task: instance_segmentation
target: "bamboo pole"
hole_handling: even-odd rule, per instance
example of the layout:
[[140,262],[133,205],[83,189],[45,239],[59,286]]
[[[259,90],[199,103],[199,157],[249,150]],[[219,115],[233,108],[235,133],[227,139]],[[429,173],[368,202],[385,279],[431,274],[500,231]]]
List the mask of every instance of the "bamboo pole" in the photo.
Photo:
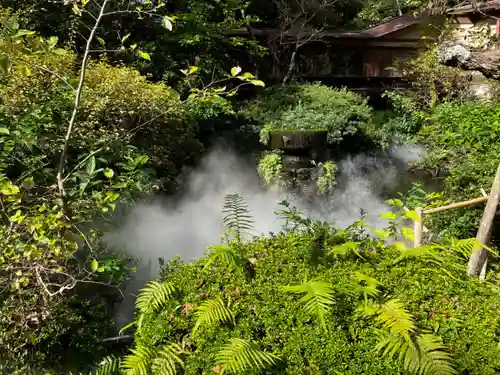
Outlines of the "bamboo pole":
[[[479,243],[486,246],[488,245],[491,238],[493,221],[495,216],[500,199],[500,165],[499,163],[489,196],[480,224],[476,238]],[[486,264],[488,256],[488,250],[481,246],[475,247],[469,260],[468,267],[468,276],[475,276],[481,271],[481,277],[485,277],[486,271]]]
[[489,196],[483,196],[481,197],[466,201],[454,203],[447,205],[427,210],[424,211],[424,214],[428,214],[440,212],[456,208],[468,206],[488,201]]
[[422,208],[418,207],[416,210],[419,220],[418,221],[414,221],[414,246],[415,248],[420,246],[422,241],[423,223],[423,216],[424,212]]

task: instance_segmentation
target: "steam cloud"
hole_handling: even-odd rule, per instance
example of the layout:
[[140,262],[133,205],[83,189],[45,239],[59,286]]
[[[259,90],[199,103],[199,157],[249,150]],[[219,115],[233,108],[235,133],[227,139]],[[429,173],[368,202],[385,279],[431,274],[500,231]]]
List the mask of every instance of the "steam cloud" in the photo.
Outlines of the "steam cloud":
[[[187,183],[187,191],[178,199],[158,199],[152,202],[138,204],[119,229],[106,235],[104,240],[112,247],[120,249],[141,260],[134,279],[126,292],[133,294],[149,280],[155,278],[159,268],[158,258],[171,259],[177,254],[186,262],[203,256],[207,245],[219,243],[224,230],[221,224],[224,198],[227,193],[239,192],[248,202],[255,224],[255,234],[266,233],[279,230],[282,224],[275,213],[284,197],[278,194],[264,190],[256,172],[255,166],[231,152],[219,148],[214,150],[204,159],[199,168],[190,173]],[[347,157],[339,162],[338,188],[331,198],[317,198],[312,202],[306,202],[301,196],[285,197],[309,217],[330,221],[341,227],[347,226],[359,218],[361,208],[367,211],[367,222],[374,227],[382,227],[387,223],[377,216],[389,209],[381,195],[405,183],[404,174],[408,164],[421,158],[424,150],[415,145],[390,149],[387,153],[368,156],[363,154]],[[119,326],[127,324],[133,316],[133,298],[128,297],[122,302],[116,318]]]

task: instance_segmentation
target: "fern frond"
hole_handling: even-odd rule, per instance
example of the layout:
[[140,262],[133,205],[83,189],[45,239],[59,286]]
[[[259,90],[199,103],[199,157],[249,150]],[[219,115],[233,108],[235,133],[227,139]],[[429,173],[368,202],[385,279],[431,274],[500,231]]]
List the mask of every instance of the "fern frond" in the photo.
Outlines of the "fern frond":
[[209,300],[202,303],[198,308],[196,313],[197,319],[194,327],[192,331],[193,337],[199,326],[205,323],[210,324],[227,322],[228,321],[234,322],[234,317],[232,313],[219,297],[214,300]]
[[175,292],[175,287],[171,283],[165,282],[159,283],[161,282],[152,281],[147,284],[147,286],[142,289],[140,294],[137,299],[136,304],[137,308],[142,312],[152,312],[156,311],[162,307],[170,298]]
[[221,368],[220,374],[227,372],[235,374],[241,374],[243,371],[253,369],[262,369],[274,365],[278,357],[273,354],[259,350],[254,343],[250,343],[244,340],[237,338],[232,338],[228,344],[224,345],[222,349],[219,352],[216,359]]
[[175,375],[177,372],[177,365],[184,367],[184,362],[179,356],[185,352],[178,344],[170,343],[165,345],[157,352],[157,356],[153,359],[152,366],[152,371],[153,375]]
[[441,257],[439,256],[438,247],[434,245],[425,245],[417,247],[413,248],[413,247],[398,248],[400,251],[400,255],[394,260],[393,265],[407,259],[413,259],[417,258],[432,262],[440,266],[442,263]]
[[150,348],[142,346],[139,346],[134,349],[131,349],[132,354],[125,356],[121,364],[121,367],[126,375],[150,375],[151,366],[152,362],[155,357],[157,353],[155,349]]
[[401,336],[389,335],[381,339],[375,348],[376,351],[386,358],[399,360],[402,364],[404,369],[410,373],[421,375],[453,375],[457,374],[451,363],[451,356],[445,352],[446,348],[439,337],[431,334],[423,334],[407,340]]
[[240,241],[242,236],[249,233],[253,229],[254,223],[246,201],[238,192],[234,194],[227,194],[225,197],[225,202],[223,208],[223,225],[229,230],[235,233],[238,241]]
[[304,304],[304,309],[308,314],[317,315],[324,330],[327,331],[324,315],[328,312],[335,301],[334,294],[334,290],[332,284],[318,280],[312,280],[308,282],[306,280],[303,284],[294,286],[284,286],[280,288],[286,292],[290,292],[296,294],[306,294],[301,298],[300,302]]
[[417,337],[417,342],[420,359],[418,369],[418,374],[423,375],[453,375],[458,373],[453,367],[451,362],[452,360],[451,356],[446,351],[446,347],[442,342],[441,338],[432,334],[422,334]]
[[358,271],[353,274],[353,279],[357,284],[356,288],[356,292],[360,293],[364,295],[374,297],[379,294],[378,286],[382,284],[376,279],[370,276],[364,274]]
[[105,358],[99,363],[99,367],[94,373],[94,375],[113,375],[117,373],[120,367],[121,361],[121,359],[115,357],[109,356]]
[[395,356],[398,360],[406,362],[408,361],[413,363],[413,361],[418,360],[417,353],[410,338],[407,340],[403,337],[385,333],[380,335],[379,341],[375,347],[375,351],[383,357],[390,359],[394,359]]
[[237,266],[237,265],[241,263],[241,259],[239,255],[235,249],[229,246],[223,245],[210,246],[211,252],[208,256],[205,264],[204,269],[208,268],[211,265],[218,260],[220,260],[226,264],[227,264],[229,268],[233,268]]
[[416,330],[412,315],[408,312],[400,301],[396,299],[393,299],[386,302],[379,307],[378,316],[376,317],[376,321],[393,336],[401,336],[408,342],[411,334]]
[[343,256],[347,256],[351,254],[355,254],[358,258],[364,259],[360,252],[359,253],[358,248],[360,244],[360,242],[356,242],[350,241],[352,242],[346,242],[342,244],[333,246],[330,249],[329,254],[332,255]]

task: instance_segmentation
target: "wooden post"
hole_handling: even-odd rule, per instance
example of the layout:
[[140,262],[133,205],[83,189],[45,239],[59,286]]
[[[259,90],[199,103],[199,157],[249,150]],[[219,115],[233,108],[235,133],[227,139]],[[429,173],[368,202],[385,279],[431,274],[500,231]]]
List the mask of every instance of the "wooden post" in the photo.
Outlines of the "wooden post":
[[416,210],[419,220],[414,222],[414,246],[415,248],[420,246],[422,241],[423,223],[423,209],[419,207]]
[[[499,164],[493,184],[489,195],[476,238],[480,244],[488,245],[491,238],[492,226],[500,198],[500,164]],[[488,250],[480,246],[474,248],[473,252],[469,260],[468,267],[468,276],[476,276],[481,270],[482,276],[484,276],[486,272],[486,263],[488,255]]]

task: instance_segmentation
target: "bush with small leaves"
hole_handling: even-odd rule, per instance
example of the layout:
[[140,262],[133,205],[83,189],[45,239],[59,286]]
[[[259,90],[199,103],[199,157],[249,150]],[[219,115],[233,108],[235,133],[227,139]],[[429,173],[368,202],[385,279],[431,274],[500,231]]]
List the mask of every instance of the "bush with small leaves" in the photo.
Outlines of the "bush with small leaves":
[[[500,304],[498,288],[489,281],[480,283],[466,276],[467,259],[475,244],[475,240],[457,241],[446,244],[409,248],[397,238],[412,239],[411,229],[392,232],[401,219],[414,217],[414,211],[404,211],[382,215],[390,220],[389,228],[380,230],[371,229],[360,221],[343,230],[307,219],[285,206],[281,214],[286,214],[289,224],[279,233],[257,238],[250,242],[228,244],[242,261],[229,267],[225,261],[207,262],[206,257],[188,264],[176,258],[162,268],[161,282],[176,286],[177,293],[166,300],[163,308],[154,312],[138,312],[137,321],[142,321],[142,328],[137,330],[133,355],[141,355],[145,368],[138,365],[129,373],[140,375],[154,363],[154,357],[163,345],[178,345],[184,350],[181,356],[174,353],[169,356],[171,361],[179,360],[170,373],[190,374],[209,373],[290,374],[297,375],[307,373],[330,374],[333,368],[339,374],[366,374],[371,375],[402,374],[495,374],[500,362],[500,349],[497,344],[499,316],[493,312]],[[393,204],[402,208],[402,202],[394,200]]]

